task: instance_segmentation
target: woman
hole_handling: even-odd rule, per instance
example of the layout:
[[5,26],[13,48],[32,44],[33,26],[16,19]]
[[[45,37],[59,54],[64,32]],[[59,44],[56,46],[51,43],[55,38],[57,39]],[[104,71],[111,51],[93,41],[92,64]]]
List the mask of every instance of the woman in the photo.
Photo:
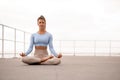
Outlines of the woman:
[[[38,32],[35,33],[31,35],[31,38],[30,45],[28,49],[25,53],[21,53],[20,56],[22,56],[22,61],[27,64],[60,64],[61,60],[60,59],[62,56],[62,54],[57,54],[54,49],[53,47],[52,40],[53,40],[52,35],[48,32],[46,30],[46,18],[45,20],[44,16],[41,15],[37,20],[37,25],[38,23],[39,28]],[[30,57],[32,56],[28,56],[26,55],[30,54],[33,49],[33,46],[35,46],[35,49],[34,56]],[[47,45],[49,45],[49,48],[51,52],[54,56],[50,55],[48,55],[47,49]]]

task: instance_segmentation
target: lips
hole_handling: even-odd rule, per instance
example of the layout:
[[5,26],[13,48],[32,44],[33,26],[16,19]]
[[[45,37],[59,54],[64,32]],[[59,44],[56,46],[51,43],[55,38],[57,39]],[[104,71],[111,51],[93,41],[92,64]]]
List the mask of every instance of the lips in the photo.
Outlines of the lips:
[[41,26],[39,27],[43,27],[45,26]]

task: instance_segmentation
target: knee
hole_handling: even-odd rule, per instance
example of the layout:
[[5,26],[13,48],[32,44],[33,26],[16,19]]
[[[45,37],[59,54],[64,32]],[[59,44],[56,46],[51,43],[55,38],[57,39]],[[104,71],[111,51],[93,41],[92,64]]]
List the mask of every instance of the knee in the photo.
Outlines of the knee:
[[22,62],[26,63],[26,58],[24,57],[22,57]]
[[61,60],[58,58],[56,58],[54,64],[57,65],[61,63]]
[[29,63],[31,60],[31,58],[25,57],[23,57],[22,60],[23,64],[24,63],[30,64]]

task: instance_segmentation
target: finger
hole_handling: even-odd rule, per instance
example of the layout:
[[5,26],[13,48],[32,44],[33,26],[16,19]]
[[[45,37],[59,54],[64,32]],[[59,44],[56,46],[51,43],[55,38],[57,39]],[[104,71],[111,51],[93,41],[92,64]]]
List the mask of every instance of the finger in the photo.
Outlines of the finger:
[[22,55],[22,53],[18,54],[21,55]]

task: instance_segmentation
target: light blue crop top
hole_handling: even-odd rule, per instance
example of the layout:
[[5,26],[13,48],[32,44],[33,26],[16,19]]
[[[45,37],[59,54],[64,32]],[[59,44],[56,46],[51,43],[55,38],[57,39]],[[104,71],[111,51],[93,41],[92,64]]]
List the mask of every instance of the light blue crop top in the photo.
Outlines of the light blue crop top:
[[35,33],[34,32],[31,36],[29,48],[28,49],[25,53],[27,56],[30,52],[31,54],[32,49],[33,51],[33,46],[47,46],[49,43],[49,49],[53,55],[57,57],[57,53],[55,51],[53,47],[52,40],[53,40],[52,35],[48,32],[47,32],[43,34]]

